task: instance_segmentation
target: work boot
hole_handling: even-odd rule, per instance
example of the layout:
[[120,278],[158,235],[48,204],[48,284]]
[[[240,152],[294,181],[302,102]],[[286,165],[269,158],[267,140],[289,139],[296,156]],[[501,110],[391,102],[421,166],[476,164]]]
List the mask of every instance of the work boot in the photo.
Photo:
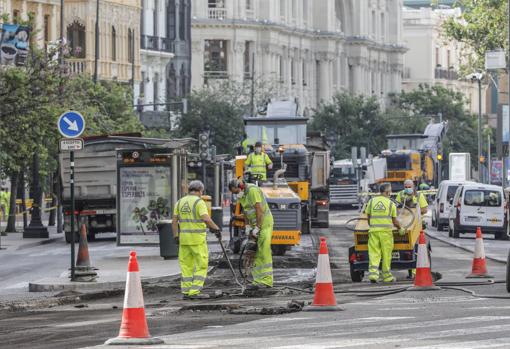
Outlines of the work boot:
[[183,299],[186,300],[201,300],[208,299],[210,298],[209,294],[203,294],[199,293],[201,294],[189,295],[183,295]]
[[397,281],[398,280],[394,277],[393,276],[390,280],[389,278],[382,281],[385,283],[396,283]]
[[373,279],[369,279],[370,283],[375,284],[377,284],[379,282],[378,279],[372,278]]

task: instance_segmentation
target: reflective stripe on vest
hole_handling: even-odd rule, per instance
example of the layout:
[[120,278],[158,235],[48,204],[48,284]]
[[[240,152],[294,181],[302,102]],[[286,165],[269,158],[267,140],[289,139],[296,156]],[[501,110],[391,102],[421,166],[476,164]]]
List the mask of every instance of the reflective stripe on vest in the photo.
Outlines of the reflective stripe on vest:
[[[369,224],[370,228],[393,228],[393,222],[391,214],[394,205],[391,200],[381,196],[370,199],[369,206],[370,219]],[[383,209],[374,211],[374,208],[377,208],[378,204],[385,208]]]
[[250,163],[249,168],[253,174],[266,174],[266,165],[265,161],[267,154],[263,153],[261,154],[257,154],[251,153],[249,156]]

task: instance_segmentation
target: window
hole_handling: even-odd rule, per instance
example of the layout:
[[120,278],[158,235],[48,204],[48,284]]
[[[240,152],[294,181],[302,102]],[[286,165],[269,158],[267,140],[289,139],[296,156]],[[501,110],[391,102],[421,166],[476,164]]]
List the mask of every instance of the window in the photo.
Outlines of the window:
[[179,96],[185,96],[188,90],[188,77],[186,67],[184,63],[181,65],[180,76],[180,87]]
[[112,26],[111,32],[112,30],[111,37],[111,55],[112,61],[116,62],[116,31],[114,26]]
[[158,31],[158,22],[159,6],[159,2],[158,0],[154,0],[153,19],[153,36],[157,37],[159,36]]
[[176,7],[175,0],[170,0],[168,1],[167,12],[167,38],[170,40],[175,40],[176,38]]
[[244,71],[245,79],[249,79],[253,76],[251,76],[252,71],[251,52],[250,47],[251,49],[251,43],[248,41],[245,42],[244,59]]
[[304,60],[302,63],[302,76],[303,80],[302,82],[303,86],[307,86],[307,74],[306,63]]
[[458,187],[458,185],[451,185],[453,186],[448,186],[447,192],[447,196],[446,198],[447,202],[454,198],[456,192]]
[[49,15],[45,15],[44,18],[44,41],[45,45],[49,40],[50,42],[50,29],[49,27],[50,17]]
[[253,7],[253,1],[255,0],[246,0],[246,10],[251,10],[255,9]]
[[158,91],[159,85],[159,74],[157,73],[154,74],[153,83],[153,96],[154,110],[157,111],[158,109],[158,105],[157,107],[156,103],[159,103],[159,95]]
[[204,65],[204,70],[207,72],[227,72],[227,40],[205,40]]
[[440,61],[440,49],[437,47],[436,46],[435,53],[435,57],[436,67],[440,67],[441,66]]
[[295,85],[296,83],[296,79],[295,64],[294,59],[291,59],[290,63],[291,73],[291,81],[292,85]]
[[286,5],[286,0],[280,0],[280,15],[283,19],[285,17],[285,13],[286,13],[285,9]]
[[292,17],[294,20],[297,16],[297,7],[296,0],[291,0],[290,4],[291,8]]
[[15,9],[14,11],[13,9],[13,16],[12,14],[13,19],[13,23],[17,24],[19,19],[20,19],[20,11]]
[[86,36],[85,26],[84,26],[77,22],[73,22],[67,29],[67,37],[71,51],[71,56],[78,58],[85,58],[86,47],[85,34]]
[[478,190],[466,190],[464,197],[464,204],[468,206],[476,206],[493,207],[497,207],[501,206],[501,193],[498,191],[476,189]]
[[383,13],[381,13],[380,18],[380,36],[382,40],[384,40],[386,36],[386,29],[385,18],[385,14]]
[[451,51],[449,50],[447,50],[447,67],[448,69],[452,68],[451,63]]
[[224,0],[208,0],[208,7],[211,8],[223,8],[225,7],[224,2]]
[[181,2],[179,8],[179,37],[182,41],[186,40],[186,10],[184,2]]
[[375,39],[376,27],[376,15],[375,11],[372,11],[371,18],[371,24],[370,22],[371,30],[371,34]]
[[144,96],[145,90],[145,78],[146,76],[145,71],[141,71],[141,75],[140,90],[140,96]]
[[127,44],[128,50],[128,62],[130,63],[134,63],[134,32],[132,29],[128,29],[128,46]]
[[305,24],[307,23],[308,19],[308,0],[303,0],[303,20]]
[[284,65],[284,61],[282,56],[280,56],[278,57],[279,63],[279,77],[280,83],[283,83],[285,79],[285,77],[284,70],[285,72]]

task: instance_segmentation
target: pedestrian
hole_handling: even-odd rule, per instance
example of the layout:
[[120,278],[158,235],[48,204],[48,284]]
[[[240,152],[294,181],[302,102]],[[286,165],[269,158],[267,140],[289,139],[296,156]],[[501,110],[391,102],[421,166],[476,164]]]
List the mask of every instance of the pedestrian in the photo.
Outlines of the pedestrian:
[[201,293],[207,276],[208,264],[208,249],[206,237],[206,228],[209,227],[210,231],[215,234],[218,239],[221,239],[221,231],[209,216],[207,206],[201,197],[204,191],[204,184],[200,181],[196,180],[190,182],[188,188],[188,194],[179,200],[176,204],[174,209],[172,225],[174,238],[179,245],[179,262],[181,270],[181,291],[184,299],[202,299],[209,298],[209,295]]
[[253,176],[262,181],[267,181],[267,171],[266,166],[268,169],[272,169],[273,165],[272,161],[266,153],[262,151],[262,142],[255,142],[255,151],[247,156],[245,164],[246,170],[250,172]]
[[246,232],[248,236],[248,240],[244,254],[244,266],[246,270],[251,269],[251,273],[253,278],[253,282],[250,288],[254,289],[273,286],[273,276],[271,242],[273,229],[273,217],[263,194],[260,188],[253,184],[245,184],[243,180],[239,179],[234,179],[229,184],[229,190],[236,195],[242,207],[246,224]]
[[380,185],[380,195],[373,197],[367,204],[365,210],[369,225],[369,239],[368,243],[369,263],[369,280],[373,283],[379,282],[379,267],[382,257],[382,276],[383,282],[395,282],[396,280],[391,272],[392,251],[394,246],[393,233],[393,227],[397,228],[400,235],[404,235],[405,231],[401,226],[397,219],[397,213],[396,206],[390,198],[391,194],[391,186],[388,182]]

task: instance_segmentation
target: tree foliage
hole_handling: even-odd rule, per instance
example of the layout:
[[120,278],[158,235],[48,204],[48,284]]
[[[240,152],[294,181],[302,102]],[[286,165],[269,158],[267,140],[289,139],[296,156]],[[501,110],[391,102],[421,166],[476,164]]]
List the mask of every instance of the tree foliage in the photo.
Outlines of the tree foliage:
[[476,159],[477,147],[477,118],[465,111],[465,101],[462,94],[438,85],[432,86],[424,85],[411,92],[404,92],[391,96],[391,102],[386,111],[382,111],[377,100],[373,97],[355,96],[345,93],[341,93],[334,96],[331,102],[321,104],[317,110],[310,124],[311,129],[322,131],[333,144],[332,151],[335,159],[350,158],[351,146],[366,147],[370,153],[376,155],[387,146],[386,135],[392,134],[415,133],[422,134],[432,117],[437,122],[438,113],[442,113],[443,120],[449,122],[449,131],[443,143],[445,154],[452,152],[471,152]]
[[463,44],[465,49],[464,56],[466,60],[463,65],[471,70],[480,70],[484,69],[485,55],[486,51],[495,50],[501,48],[508,49],[508,20],[507,7],[508,5],[506,0],[458,0],[457,5],[461,7],[463,11],[460,18],[450,17],[445,21],[444,26],[446,39],[450,40],[453,39]]

